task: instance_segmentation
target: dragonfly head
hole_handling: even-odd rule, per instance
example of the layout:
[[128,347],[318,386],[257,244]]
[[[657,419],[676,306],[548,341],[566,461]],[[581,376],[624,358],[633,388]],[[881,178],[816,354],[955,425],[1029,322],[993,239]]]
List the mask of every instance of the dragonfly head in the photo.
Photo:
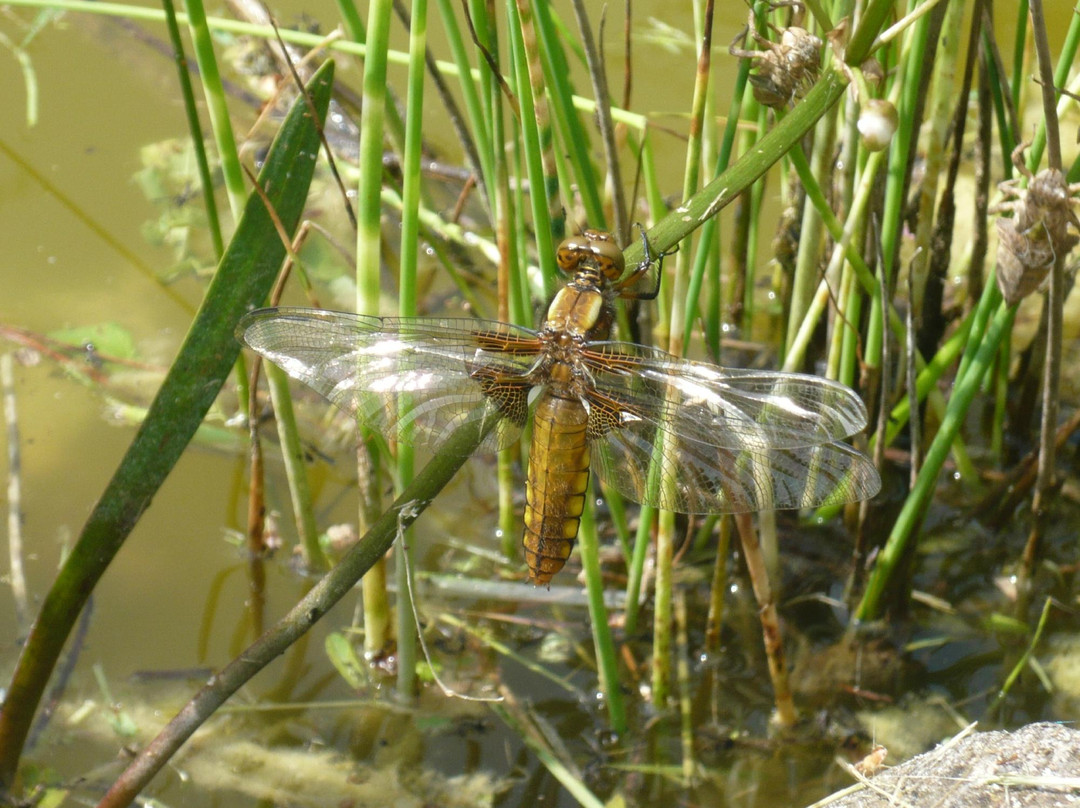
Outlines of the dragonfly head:
[[569,276],[577,276],[583,273],[591,275],[601,274],[609,283],[619,279],[626,269],[622,252],[616,243],[612,234],[600,230],[586,229],[581,234],[567,238],[560,245],[557,251],[557,260],[560,271]]

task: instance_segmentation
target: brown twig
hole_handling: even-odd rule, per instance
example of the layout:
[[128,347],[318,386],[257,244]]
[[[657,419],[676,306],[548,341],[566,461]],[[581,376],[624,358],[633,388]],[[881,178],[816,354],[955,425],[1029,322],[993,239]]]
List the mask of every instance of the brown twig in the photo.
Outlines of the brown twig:
[[[1029,601],[1031,581],[1041,541],[1041,524],[1054,483],[1055,447],[1054,434],[1058,415],[1061,356],[1065,251],[1058,249],[1055,254],[1050,273],[1050,282],[1045,304],[1048,308],[1047,353],[1044,369],[1043,399],[1038,472],[1032,507],[1034,520],[1023,554],[1018,584],[1018,608],[1025,610]],[[1050,170],[1060,171],[1062,165],[1052,66],[1041,0],[1031,0],[1030,13],[1043,101],[1048,163]]]
[[[972,511],[975,516],[992,524],[1001,524],[1030,492],[1035,485],[1038,475],[1038,450],[1033,450],[1017,466],[1013,473],[1001,484],[988,493]],[[1056,431],[1055,445],[1058,450],[1080,429],[1080,410],[1076,410]]]
[[777,610],[765,562],[750,513],[734,514],[736,525],[755,596],[759,606],[759,616],[762,627],[769,672],[774,689],[776,712],[773,720],[780,728],[790,728],[796,725],[797,716],[791,691]]
[[598,49],[583,0],[573,0],[572,5],[579,28],[596,102],[596,117],[604,147],[605,161],[610,182],[614,230],[617,243],[624,245],[628,243],[629,217],[627,211],[615,136],[615,128],[611,113],[611,100],[601,51]]

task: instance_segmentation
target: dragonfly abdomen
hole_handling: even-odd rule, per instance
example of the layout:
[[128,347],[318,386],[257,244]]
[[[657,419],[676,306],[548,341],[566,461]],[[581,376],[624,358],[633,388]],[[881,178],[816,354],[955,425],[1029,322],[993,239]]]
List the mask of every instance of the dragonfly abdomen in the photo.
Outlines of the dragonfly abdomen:
[[536,406],[526,486],[525,527],[523,541],[531,582],[545,586],[563,566],[569,556],[578,532],[589,475],[589,455],[586,437],[587,411],[577,398],[563,398],[547,390],[541,396]]

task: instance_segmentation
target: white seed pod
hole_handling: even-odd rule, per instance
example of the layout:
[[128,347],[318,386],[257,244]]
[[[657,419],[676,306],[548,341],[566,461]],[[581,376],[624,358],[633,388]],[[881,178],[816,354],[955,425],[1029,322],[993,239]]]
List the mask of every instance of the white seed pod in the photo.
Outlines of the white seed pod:
[[870,99],[864,104],[859,116],[857,127],[862,139],[863,144],[869,151],[880,151],[888,146],[898,126],[898,116],[895,106],[887,100],[879,99]]

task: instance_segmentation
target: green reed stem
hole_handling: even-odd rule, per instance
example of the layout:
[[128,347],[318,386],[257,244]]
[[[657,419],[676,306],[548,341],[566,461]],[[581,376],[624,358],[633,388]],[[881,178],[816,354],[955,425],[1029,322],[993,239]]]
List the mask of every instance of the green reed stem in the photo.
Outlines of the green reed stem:
[[[576,188],[589,225],[603,229],[608,227],[600,192],[602,184],[592,165],[593,148],[588,130],[574,108],[580,100],[572,93],[571,73],[562,44],[565,40],[560,34],[553,18],[553,11],[550,3],[532,3],[535,22],[549,95],[552,119],[559,137],[560,151],[568,156],[573,175],[572,180]],[[618,120],[618,111],[613,109],[611,114]],[[537,225],[536,234],[544,232]],[[596,99],[589,106],[595,109]]]
[[869,0],[859,18],[858,24],[851,33],[851,37],[845,48],[845,62],[854,67],[858,67],[871,53],[874,42],[880,32],[895,12],[895,0]]
[[[670,691],[672,648],[672,567],[674,552],[675,514],[669,511],[660,510],[657,523],[656,558],[656,577],[654,587],[653,635],[651,673],[651,698],[654,708],[661,711],[666,709]],[[663,460],[654,460],[654,467],[664,466]]]
[[685,591],[680,588],[675,595],[676,644],[677,648],[676,679],[678,686],[678,707],[680,722],[680,740],[683,784],[689,786],[693,781],[698,768],[696,763],[693,703],[690,669],[690,651],[687,626],[688,622]]
[[[922,178],[918,185],[916,200],[918,212],[912,256],[909,266],[911,281],[910,307],[916,319],[923,317],[923,303],[931,262],[932,240],[937,222],[934,215],[937,208],[942,175],[946,167],[947,143],[952,122],[956,87],[960,80],[957,76],[957,64],[962,36],[941,36],[934,50],[932,76],[926,107],[926,126],[922,127],[922,136],[919,147],[925,155]],[[947,4],[941,28],[945,31],[959,31],[962,27],[962,16],[964,9],[962,4]]]
[[[710,88],[712,31],[712,3],[705,12],[700,3],[695,3],[695,27],[698,32],[699,48],[690,113],[689,129],[684,164],[682,198],[689,198],[699,186],[702,154],[702,134],[704,127],[704,115]],[[666,330],[668,335],[667,350],[677,356],[683,356],[696,310],[697,295],[700,291],[701,275],[696,279],[694,300],[690,302],[688,293],[692,284],[691,273],[692,252],[689,238],[685,244],[687,249],[680,250],[675,256],[674,282],[671,291],[671,306]],[[664,319],[662,315],[657,326],[664,327]]]
[[488,195],[486,203],[488,209],[495,210],[494,190],[496,181],[495,156],[492,134],[492,121],[485,118],[477,86],[468,58],[466,45],[461,33],[451,0],[436,0],[442,31],[450,50],[459,80],[460,91],[469,125],[469,132],[475,144],[479,164],[476,168],[482,176],[482,185]]
[[610,629],[608,612],[604,602],[604,585],[599,556],[599,543],[596,531],[592,489],[590,485],[579,529],[579,549],[586,585],[590,622],[598,668],[600,689],[604,696],[612,731],[620,735],[625,733],[628,726],[621,686],[616,648]]
[[365,26],[353,0],[336,0],[336,6],[341,17],[344,29],[348,38],[354,42],[361,43],[365,42],[366,38]]
[[[177,67],[179,84],[201,186],[203,203],[207,219],[207,223],[214,250],[215,257],[219,259],[225,250],[214,190],[214,186],[204,143],[204,138],[197,108],[187,60],[172,0],[162,0],[169,37],[173,48],[173,55]],[[237,397],[242,401],[247,400],[246,389],[240,388]]]
[[1005,453],[1005,426],[1008,401],[1011,350],[1011,340],[1003,340],[999,353],[993,384],[994,402],[993,421],[991,429],[991,452],[996,463],[1001,463]]
[[[674,514],[661,510],[657,526],[656,580],[654,597],[655,605],[653,636],[652,683],[652,702],[662,708],[668,697],[672,664],[672,569],[676,524]],[[683,198],[690,198],[700,182],[701,136],[706,98],[709,90],[712,19],[711,13],[703,14],[701,4],[695,4],[695,17],[700,43],[690,121],[683,180]],[[685,353],[684,328],[691,320],[696,305],[690,306],[687,300],[691,260],[690,250],[684,249],[675,254],[675,268],[669,303],[659,302],[656,329],[661,342],[666,335],[667,350],[678,357]],[[666,456],[657,454],[653,462],[661,466],[664,474],[672,474],[676,470],[667,468]],[[665,485],[666,481],[660,480],[659,485]]]
[[211,124],[219,154],[224,181],[234,219],[238,219],[247,195],[243,170],[241,166],[213,44],[202,0],[190,0],[187,4],[190,31]]
[[319,541],[319,532],[306,467],[306,453],[301,443],[290,391],[288,375],[272,363],[262,363],[274,408],[275,418],[299,540],[308,566],[314,571],[326,570],[328,563]]
[[657,511],[652,506],[642,505],[639,512],[638,525],[633,544],[628,572],[628,579],[626,593],[626,613],[625,617],[627,634],[632,635],[637,632],[640,607],[639,603],[645,563],[651,539],[652,529]]
[[603,146],[603,159],[606,172],[605,182],[608,189],[607,195],[612,213],[609,227],[615,235],[618,244],[623,245],[629,242],[630,215],[627,203],[612,111],[613,105],[609,90],[602,49],[597,44],[584,0],[572,0],[571,4],[578,23],[580,37],[596,102],[596,123]]
[[641,129],[640,142],[636,145],[641,158],[641,175],[650,220],[654,221],[663,217],[669,209],[663,194],[663,187],[658,176],[652,133],[649,127]]
[[1032,658],[1045,630],[1054,601],[1052,597],[1047,597],[1040,615],[1039,620],[1027,646],[1006,678],[1000,690],[986,708],[986,714],[991,716],[996,713],[1023,672],[1031,662]]
[[[405,127],[405,149],[402,159],[402,211],[399,274],[399,314],[403,317],[415,317],[417,313],[417,266],[420,240],[421,166],[423,143],[423,115],[427,38],[428,0],[413,0],[410,22],[410,60],[407,83]],[[415,696],[418,628],[415,621],[415,610],[407,580],[408,570],[414,561],[413,532],[409,529],[404,538],[402,556],[395,565],[395,578],[397,587],[398,693],[407,698]],[[413,449],[408,440],[402,440],[397,447],[397,485],[399,492],[412,482],[414,471]],[[412,404],[404,399],[399,406],[408,408]]]
[[[714,178],[728,169],[738,131],[743,93],[747,83],[750,70],[750,60],[741,60],[733,91],[733,98],[720,142],[713,173]],[[720,346],[722,293],[718,274],[710,288],[709,304],[706,308],[705,317],[706,342],[713,357],[719,356]],[[698,248],[687,293],[687,306],[696,308],[712,250]],[[698,245],[711,245],[718,242],[719,217],[711,217],[702,227]],[[688,344],[693,323],[693,312],[685,311],[684,320],[683,342]],[[715,256],[718,271],[718,252]]]
[[528,71],[521,78],[528,80],[534,113],[544,182],[539,185],[533,185],[533,196],[541,193],[547,209],[550,232],[537,230],[537,236],[557,242],[565,236],[565,214],[559,190],[558,169],[554,153],[555,141],[552,126],[550,108],[540,53],[538,47],[535,22],[530,3],[517,1],[516,8],[520,20],[524,59]]
[[[525,268],[526,251],[524,233],[518,233],[515,224],[524,224],[516,209],[510,202],[509,171],[505,152],[500,149],[496,155],[495,223],[499,245],[498,280],[499,320],[532,325],[528,278]],[[497,462],[499,515],[498,520],[503,555],[509,560],[518,558],[522,528],[515,508],[514,495],[516,488],[515,464],[520,455],[519,446],[510,446],[498,454]],[[495,110],[493,141],[502,143],[506,116],[501,104]]]
[[[504,142],[497,138],[497,124],[504,101],[497,75],[488,64],[487,55],[495,60],[496,67],[501,65],[498,37],[499,28],[491,18],[494,8],[479,0],[469,0],[466,13],[470,16],[472,24],[468,40],[472,40],[474,59],[480,67],[475,71],[470,68],[465,42],[458,29],[453,7],[448,5],[442,16],[444,23],[457,34],[451,42],[456,66],[470,70],[471,81],[476,91],[478,109],[468,112],[472,130],[479,130],[489,138],[488,149],[481,148],[481,162],[487,172],[486,181],[491,182],[496,177],[495,167],[503,154]],[[467,110],[469,101],[466,95]]]
[[583,808],[605,808],[605,803],[594,794],[578,774],[555,755],[541,733],[518,706],[508,699],[508,704],[492,704],[491,709],[524,744],[536,757],[552,776],[571,796]]
[[[975,318],[973,313],[969,313],[962,321],[955,332],[941,347],[932,359],[918,374],[916,382],[918,402],[922,402],[960,355],[967,344]],[[890,414],[884,439],[886,446],[890,446],[904,428],[910,415],[911,397],[903,396],[897,402]],[[877,433],[870,440],[870,448],[871,454],[880,437]]]
[[[917,134],[915,113],[919,106],[919,77],[929,50],[929,19],[924,15],[909,30],[906,53],[899,78],[901,93],[897,109],[899,125],[893,138],[886,170],[886,187],[880,237],[883,263],[884,286],[891,289],[896,270],[894,262],[899,254],[898,243],[902,233],[907,173],[908,156],[915,145]],[[871,309],[867,343],[865,355],[873,359],[880,357],[883,328],[881,307],[876,306]]]
[[[734,253],[734,272],[741,275],[741,301],[737,301],[738,289],[733,287],[731,299],[741,303],[742,318],[737,324],[744,334],[752,334],[758,309],[755,291],[757,287],[758,271],[757,261],[759,240],[761,229],[761,213],[767,181],[754,182],[743,198],[742,209],[736,212],[736,228],[732,242],[738,249]],[[755,132],[744,134],[742,154],[750,154],[768,126],[769,110],[763,105],[759,105],[753,97],[752,88],[744,89],[744,106],[756,123]]]
[[[382,162],[385,114],[387,99],[387,57],[390,17],[392,9],[392,0],[373,0],[368,11],[366,54],[364,65],[363,97],[358,162],[357,234],[356,265],[357,312],[367,314],[378,314],[380,309],[381,232],[381,190],[383,175]],[[388,648],[391,631],[391,617],[385,579],[385,564],[380,563],[363,580],[365,648],[369,654],[381,654]],[[400,687],[409,687],[415,672],[415,665],[407,671],[401,665],[398,673],[405,681]],[[361,479],[379,475],[376,467],[360,469]],[[364,511],[375,504],[361,501],[359,523],[366,524]]]
[[715,528],[718,538],[717,548],[710,587],[710,599],[703,646],[706,654],[713,655],[721,650],[721,635],[723,624],[727,589],[728,567],[731,531],[734,523],[732,517],[725,515],[718,519]]
[[1001,341],[1007,332],[1012,315],[1010,308],[1000,304],[1000,295],[995,284],[988,283],[986,297],[996,298],[998,302],[995,313],[982,339],[971,340],[977,347],[974,357],[957,377],[942,423],[929,449],[917,479],[893,527],[868,581],[866,590],[855,614],[856,620],[865,622],[881,616],[884,592],[891,582],[922,519],[926,507],[934,491],[941,468],[958,433],[985,374],[993,363]]
[[1026,75],[1025,69],[1026,43],[1028,32],[1028,0],[1020,0],[1016,8],[1016,21],[1013,28],[1014,32],[1013,57],[1013,72],[1010,82],[1012,99],[1018,100],[1021,94]]
[[[514,2],[507,0],[507,8],[513,70],[514,92],[520,108],[519,121],[526,176],[532,189],[546,188],[546,181],[543,160],[542,135],[537,117],[536,102],[529,79],[528,54],[525,49],[521,20]],[[529,194],[529,202],[536,239],[536,247],[539,266],[544,282],[544,294],[548,297],[554,295],[559,283],[556,267],[555,252],[556,247],[551,238],[552,226],[546,194],[533,192]]]
[[[503,100],[499,87],[479,50],[476,58],[485,67],[480,72],[479,86],[470,65],[468,52],[451,0],[437,0],[444,33],[460,76],[460,86],[471,137],[475,145],[482,190],[486,194],[485,207],[491,211],[497,247],[497,320],[532,325],[527,285],[520,270],[520,251],[514,238],[515,207],[510,201],[506,151],[501,147],[505,140],[505,120]],[[515,481],[514,468],[515,446],[498,453],[497,462],[498,502],[498,529],[502,551],[507,559],[516,558],[520,529],[513,499]],[[469,8],[479,43],[497,60],[499,51],[495,37],[497,29],[489,18],[487,6],[473,2]]]
[[626,566],[631,564],[632,551],[630,543],[630,529],[623,497],[616,491],[604,492],[605,501],[607,505],[613,528],[623,556],[623,561]]

